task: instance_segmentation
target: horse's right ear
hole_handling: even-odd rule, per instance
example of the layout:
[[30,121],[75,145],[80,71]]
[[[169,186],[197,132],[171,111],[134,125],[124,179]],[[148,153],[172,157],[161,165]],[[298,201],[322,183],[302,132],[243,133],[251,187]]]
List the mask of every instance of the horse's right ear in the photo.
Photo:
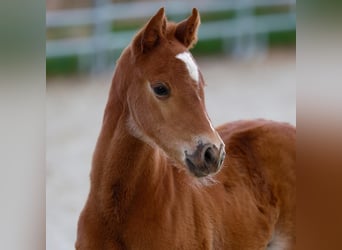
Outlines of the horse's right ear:
[[166,20],[164,8],[161,8],[149,21],[142,29],[135,38],[133,42],[133,47],[135,55],[136,54],[145,53],[149,51],[158,45],[161,39],[165,35],[166,31]]
[[175,33],[175,37],[188,49],[192,48],[197,41],[197,34],[198,28],[200,24],[200,16],[198,10],[195,8],[193,8],[192,13],[192,15],[187,19],[183,21],[178,24],[177,25]]

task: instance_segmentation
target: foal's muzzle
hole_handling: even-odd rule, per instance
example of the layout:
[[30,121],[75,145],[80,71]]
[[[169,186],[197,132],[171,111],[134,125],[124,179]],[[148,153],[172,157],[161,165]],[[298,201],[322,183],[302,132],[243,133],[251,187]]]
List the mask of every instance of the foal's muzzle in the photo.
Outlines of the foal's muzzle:
[[224,144],[220,144],[220,148],[218,148],[213,144],[208,143],[206,144],[199,144],[196,149],[191,155],[185,150],[185,157],[186,155],[185,161],[187,166],[191,173],[198,177],[203,177],[208,175],[219,171],[223,163],[225,156]]

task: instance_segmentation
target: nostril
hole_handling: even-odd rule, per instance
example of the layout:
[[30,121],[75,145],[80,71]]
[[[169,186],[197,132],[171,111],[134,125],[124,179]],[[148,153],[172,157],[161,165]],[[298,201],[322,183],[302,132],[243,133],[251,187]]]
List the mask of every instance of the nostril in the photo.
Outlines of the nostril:
[[210,147],[206,149],[204,155],[204,159],[207,164],[211,164],[215,162],[215,158],[213,149]]

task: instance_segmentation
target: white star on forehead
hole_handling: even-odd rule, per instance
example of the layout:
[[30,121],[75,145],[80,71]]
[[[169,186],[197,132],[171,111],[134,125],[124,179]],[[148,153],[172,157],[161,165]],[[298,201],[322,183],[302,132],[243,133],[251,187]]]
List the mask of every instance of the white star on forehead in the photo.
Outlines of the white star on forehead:
[[181,60],[185,63],[187,70],[188,70],[191,77],[194,81],[195,80],[198,84],[199,78],[198,68],[190,53],[186,51],[177,55],[176,58]]

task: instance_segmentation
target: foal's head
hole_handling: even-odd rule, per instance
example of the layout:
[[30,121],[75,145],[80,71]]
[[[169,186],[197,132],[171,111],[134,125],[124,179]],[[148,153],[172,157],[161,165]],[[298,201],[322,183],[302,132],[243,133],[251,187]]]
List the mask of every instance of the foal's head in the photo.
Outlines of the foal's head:
[[194,8],[191,17],[177,24],[168,22],[162,7],[137,35],[118,62],[121,71],[125,70],[126,77],[124,89],[127,94],[126,98],[129,116],[127,125],[131,134],[148,143],[152,146],[161,148],[168,156],[187,168],[191,174],[197,177],[203,177],[217,172],[222,165],[225,155],[224,145],[219,135],[212,126],[205,109],[204,96],[204,80],[189,50],[197,40],[197,30],[200,23],[199,12]]

